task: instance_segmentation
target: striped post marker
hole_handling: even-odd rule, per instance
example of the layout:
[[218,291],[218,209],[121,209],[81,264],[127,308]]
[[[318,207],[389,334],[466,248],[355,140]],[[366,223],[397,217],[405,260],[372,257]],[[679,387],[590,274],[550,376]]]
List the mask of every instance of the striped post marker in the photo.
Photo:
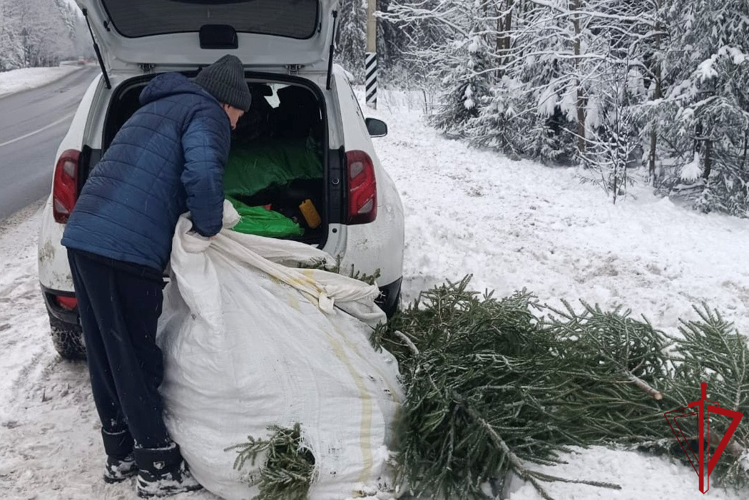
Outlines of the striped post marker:
[[377,54],[374,52],[367,52],[366,55],[365,71],[366,75],[365,85],[366,91],[366,101],[367,105],[375,109],[377,108]]

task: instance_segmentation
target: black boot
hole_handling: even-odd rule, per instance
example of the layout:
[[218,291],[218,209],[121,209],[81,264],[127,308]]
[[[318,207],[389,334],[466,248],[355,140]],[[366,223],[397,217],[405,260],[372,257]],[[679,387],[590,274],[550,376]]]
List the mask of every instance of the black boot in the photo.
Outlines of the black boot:
[[196,490],[202,489],[201,485],[194,479],[182,457],[178,445],[173,443],[170,447],[157,449],[135,448],[134,453],[138,469],[137,488],[137,495],[142,498],[157,497],[163,497]]
[[123,458],[120,458],[109,456],[106,463],[103,478],[106,483],[119,483],[135,475],[138,471],[133,455],[131,454]]
[[102,429],[102,436],[105,450],[108,456],[103,477],[104,481],[108,483],[117,483],[123,481],[137,473],[137,469],[133,455],[133,440],[128,431],[124,431],[108,432]]

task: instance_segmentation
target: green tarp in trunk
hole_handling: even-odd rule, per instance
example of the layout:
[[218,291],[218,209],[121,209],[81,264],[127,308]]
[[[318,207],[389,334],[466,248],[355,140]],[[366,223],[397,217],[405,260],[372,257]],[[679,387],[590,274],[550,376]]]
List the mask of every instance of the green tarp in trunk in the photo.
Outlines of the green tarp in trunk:
[[278,140],[261,143],[255,142],[234,147],[230,153],[224,176],[224,186],[225,194],[231,196],[251,196],[264,189],[274,186],[283,186],[295,180],[323,179],[323,169],[320,152],[307,138],[298,140]]
[[304,235],[304,229],[297,223],[280,213],[268,210],[263,207],[251,207],[239,200],[238,197],[250,197],[267,188],[284,186],[295,180],[311,180],[324,178],[321,157],[317,147],[308,139],[299,140],[279,140],[262,143],[255,142],[234,146],[230,153],[224,176],[224,191],[226,196],[241,216],[241,220],[234,230],[242,233],[277,238]]
[[251,207],[231,197],[227,197],[239,214],[241,218],[239,223],[232,230],[242,233],[275,238],[283,238],[291,236],[302,236],[304,232],[300,225],[282,214],[260,207]]

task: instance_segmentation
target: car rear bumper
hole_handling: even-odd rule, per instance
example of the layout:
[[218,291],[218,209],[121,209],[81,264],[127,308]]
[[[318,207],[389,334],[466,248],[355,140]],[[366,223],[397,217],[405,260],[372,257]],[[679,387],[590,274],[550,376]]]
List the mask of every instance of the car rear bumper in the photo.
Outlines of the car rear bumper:
[[47,310],[50,316],[51,316],[62,322],[75,325],[79,325],[79,317],[77,309],[71,310],[61,307],[55,297],[75,297],[75,293],[49,289],[41,284],[41,289]]

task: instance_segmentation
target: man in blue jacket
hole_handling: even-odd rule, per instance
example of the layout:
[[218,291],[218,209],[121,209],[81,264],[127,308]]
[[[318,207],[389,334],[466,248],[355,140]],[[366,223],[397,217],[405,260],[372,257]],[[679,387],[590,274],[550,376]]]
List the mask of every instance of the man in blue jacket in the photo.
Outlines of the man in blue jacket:
[[231,130],[252,102],[240,59],[227,55],[200,72],[194,82],[175,72],[154,78],[139,96],[142,106],[123,126],[87,180],[66,227],[62,243],[67,248],[84,335],[93,394],[102,425],[102,433],[107,459],[104,480],[116,483],[138,473],[137,490],[139,497],[164,496],[201,488],[185,465],[178,446],[169,438],[162,416],[162,403],[158,390],[163,374],[162,354],[155,342],[157,322],[162,310],[162,276],[170,257],[172,239],[179,215],[189,210],[195,232],[207,238],[216,235],[222,227],[224,193],[222,179],[229,152]]

